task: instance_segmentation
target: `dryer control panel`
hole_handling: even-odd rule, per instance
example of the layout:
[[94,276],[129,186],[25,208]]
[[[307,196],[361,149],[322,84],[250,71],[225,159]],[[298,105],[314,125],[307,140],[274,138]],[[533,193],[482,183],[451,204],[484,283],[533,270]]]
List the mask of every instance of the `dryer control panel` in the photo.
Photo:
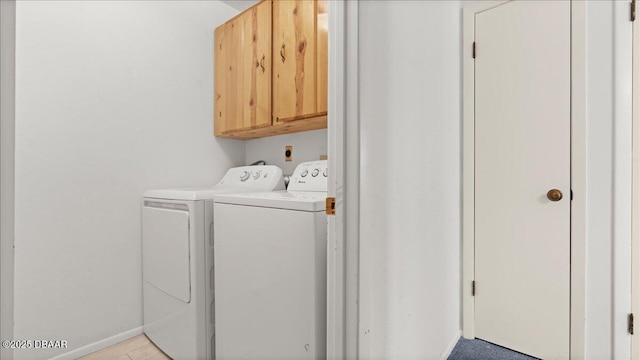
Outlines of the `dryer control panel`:
[[328,169],[327,164],[327,160],[318,160],[320,161],[315,161],[300,163],[296,168],[291,177],[288,188],[288,192],[303,191],[307,191],[326,192],[327,190]]
[[282,179],[282,171],[279,167],[271,165],[256,165],[252,166],[246,166],[230,168],[222,179],[215,187],[237,187],[241,188],[246,187],[254,189],[256,191],[267,191],[283,189],[284,187]]

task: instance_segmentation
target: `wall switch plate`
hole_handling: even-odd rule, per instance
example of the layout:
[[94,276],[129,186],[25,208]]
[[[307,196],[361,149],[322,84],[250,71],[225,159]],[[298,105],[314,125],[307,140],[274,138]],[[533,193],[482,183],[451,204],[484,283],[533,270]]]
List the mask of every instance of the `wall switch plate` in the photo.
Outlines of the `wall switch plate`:
[[285,146],[285,161],[292,161],[292,155],[293,147],[291,146]]

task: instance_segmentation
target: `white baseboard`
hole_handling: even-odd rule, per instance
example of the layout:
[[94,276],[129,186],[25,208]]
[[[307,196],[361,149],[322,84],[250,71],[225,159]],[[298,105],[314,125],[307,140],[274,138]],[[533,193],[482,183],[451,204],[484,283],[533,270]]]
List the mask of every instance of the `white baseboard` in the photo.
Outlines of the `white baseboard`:
[[98,341],[52,358],[49,360],[73,360],[78,358],[103,349],[139,335],[143,333],[143,326],[135,328]]
[[439,359],[445,360],[449,357],[454,348],[459,340],[461,336],[461,331],[457,331],[454,337],[446,349],[442,354]]

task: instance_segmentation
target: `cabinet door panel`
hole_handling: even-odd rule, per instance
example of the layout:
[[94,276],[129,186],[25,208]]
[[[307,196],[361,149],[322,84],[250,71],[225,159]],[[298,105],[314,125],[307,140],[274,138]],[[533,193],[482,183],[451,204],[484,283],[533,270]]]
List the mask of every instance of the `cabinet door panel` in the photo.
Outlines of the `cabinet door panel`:
[[277,122],[284,121],[306,116],[317,112],[316,78],[316,2],[301,0],[279,0],[273,2],[273,53],[275,57],[273,65],[274,76],[273,81],[274,120]]
[[271,57],[271,3],[263,2],[244,13],[242,17],[242,26],[240,43],[242,52],[236,59],[242,66],[242,76],[239,80],[241,85],[239,109],[241,113],[242,123],[241,128],[253,128],[271,124],[271,73],[270,69]]
[[272,124],[272,1],[265,1],[257,6],[258,11],[257,18],[257,23],[254,21],[254,29],[257,29],[256,60],[255,64],[257,76],[256,87],[257,98],[256,107],[256,113],[257,125],[264,126]]
[[216,135],[235,131],[267,126],[271,123],[271,2],[265,1],[243,13],[222,26],[223,30],[216,30],[216,50],[215,60],[220,62],[223,66],[216,65],[215,80],[216,87],[215,92]]
[[317,55],[316,73],[317,73],[316,81],[317,85],[317,107],[316,112],[320,113],[327,112],[328,80],[328,0],[317,0],[317,30],[316,28],[317,45],[316,49]]

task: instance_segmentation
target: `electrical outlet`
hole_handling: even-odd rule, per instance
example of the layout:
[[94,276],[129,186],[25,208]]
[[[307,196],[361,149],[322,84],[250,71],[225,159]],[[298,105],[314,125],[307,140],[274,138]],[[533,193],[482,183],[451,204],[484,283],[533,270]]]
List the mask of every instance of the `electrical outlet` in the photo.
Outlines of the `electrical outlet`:
[[292,161],[292,155],[293,147],[291,146],[285,146],[285,161]]

